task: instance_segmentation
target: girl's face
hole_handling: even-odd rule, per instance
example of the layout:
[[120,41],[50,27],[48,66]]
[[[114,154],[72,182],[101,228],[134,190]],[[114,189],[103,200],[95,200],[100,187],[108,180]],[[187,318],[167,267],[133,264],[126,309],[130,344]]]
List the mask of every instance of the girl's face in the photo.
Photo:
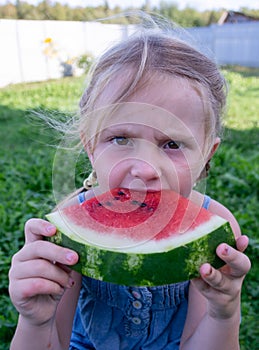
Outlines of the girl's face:
[[[165,76],[153,78],[147,85],[140,89],[116,110],[112,116],[104,119],[96,132],[97,136],[93,153],[89,155],[93,166],[96,171],[99,185],[102,192],[114,188],[120,187],[144,191],[158,191],[162,189],[172,189],[184,196],[188,197],[196,181],[199,177],[208,159],[204,157],[205,137],[205,117],[204,104],[196,90],[186,80]],[[109,96],[109,91],[105,91],[105,102]]]

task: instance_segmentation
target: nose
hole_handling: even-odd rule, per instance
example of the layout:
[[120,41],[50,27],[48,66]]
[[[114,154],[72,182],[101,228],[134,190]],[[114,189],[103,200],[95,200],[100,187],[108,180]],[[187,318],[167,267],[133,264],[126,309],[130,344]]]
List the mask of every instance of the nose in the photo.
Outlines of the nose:
[[134,158],[133,163],[131,170],[131,175],[136,178],[142,179],[146,182],[148,181],[160,179],[161,175],[161,171],[160,171],[159,167],[156,166],[145,160],[135,159]]
[[161,152],[159,152],[159,148],[152,144],[142,142],[135,155],[134,159],[132,160],[131,175],[135,178],[141,179],[146,182],[148,181],[161,179],[160,178],[162,174],[161,167]]

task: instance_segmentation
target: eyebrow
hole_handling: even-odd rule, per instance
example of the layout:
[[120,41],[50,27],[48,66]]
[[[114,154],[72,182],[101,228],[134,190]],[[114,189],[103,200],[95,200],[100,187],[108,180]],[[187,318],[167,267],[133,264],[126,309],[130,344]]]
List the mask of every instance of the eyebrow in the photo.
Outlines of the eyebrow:
[[132,129],[132,131],[128,128],[126,127],[126,123],[124,126],[120,125],[116,126],[111,126],[104,128],[98,133],[103,135],[110,134],[125,134],[134,133]]
[[[142,132],[136,131],[135,131],[134,127],[136,125],[141,125],[146,126],[146,125],[139,123],[140,124],[135,123],[135,125],[133,124],[125,123],[126,124],[113,125],[109,126],[101,131],[100,130],[99,137],[101,134],[104,138],[110,135],[118,135],[131,137],[138,138],[142,138],[141,133]],[[158,130],[158,134],[157,135],[156,130],[154,127],[155,132],[153,136],[155,140],[159,140],[158,141],[166,139],[171,140],[178,141],[182,141],[189,142],[196,141],[195,137],[190,133],[187,133],[189,134],[179,132],[179,130],[169,129],[165,132]],[[147,127],[151,128],[153,127],[148,126]]]

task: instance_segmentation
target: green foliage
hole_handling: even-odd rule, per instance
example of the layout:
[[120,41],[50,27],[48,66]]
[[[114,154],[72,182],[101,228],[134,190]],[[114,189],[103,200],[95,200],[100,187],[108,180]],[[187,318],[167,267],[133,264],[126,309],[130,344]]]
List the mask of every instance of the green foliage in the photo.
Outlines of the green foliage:
[[179,25],[185,27],[195,27],[206,26],[212,23],[216,23],[221,15],[222,11],[206,11],[200,12],[190,7],[186,7],[185,9],[181,10],[178,8],[177,4],[173,4],[167,1],[161,1],[159,7],[155,10],[164,17],[172,20]]
[[92,54],[86,53],[87,54],[82,55],[77,59],[76,64],[79,68],[83,69],[86,74],[88,72],[90,68],[93,63],[94,58]]
[[[6,1],[6,4],[0,5],[0,18],[11,19],[40,20],[53,20],[76,21],[90,21],[103,18],[104,23],[111,23],[126,24],[133,23],[134,19],[123,16],[116,17],[115,15],[122,13],[128,10],[138,9],[135,5],[128,8],[117,6],[110,8],[108,2],[104,0],[103,5],[95,6],[93,1],[93,6],[71,6],[55,1],[42,0],[42,1],[35,5],[30,4],[25,1],[17,1],[13,4]],[[151,6],[148,2],[140,8],[142,10],[147,12],[158,13],[180,25],[186,27],[193,27],[206,26],[217,22],[221,16],[224,9],[214,10],[208,10],[200,12],[189,6],[184,7],[186,8],[179,10],[177,2],[167,1],[161,0],[158,6]],[[240,10],[245,14],[259,18],[259,10],[253,9],[241,8]]]
[[[91,21],[97,19],[110,17],[128,10],[136,9],[136,7],[125,8],[118,6],[111,8],[108,6],[108,2],[106,2],[101,6],[76,6],[70,7],[66,4],[62,4],[58,2],[52,2],[44,0],[35,6],[24,1],[17,1],[15,5],[10,3],[0,6],[0,18],[35,20],[56,20]],[[187,7],[182,10],[178,9],[178,5],[167,1],[161,1],[158,7],[154,7],[146,5],[140,9],[150,12],[161,14],[179,24],[187,27],[208,25],[216,21],[220,18],[222,11],[209,11],[199,12],[193,8]],[[105,20],[106,23],[112,23],[127,24],[132,23],[132,19],[127,18],[125,17],[115,17]]]
[[1,340],[0,349],[7,349],[17,321],[17,314],[8,297],[8,272],[12,256],[20,249],[24,242],[23,229],[25,221],[34,216],[43,217],[55,205],[52,194],[52,166],[55,149],[54,145],[58,139],[58,135],[49,129],[40,121],[31,117],[30,109],[41,109],[41,113],[50,114],[54,110],[58,110],[64,115],[65,110],[75,110],[81,93],[82,85],[82,80],[66,78],[62,80],[53,82],[32,84],[25,84],[14,86],[0,90],[1,105],[0,110],[0,121],[1,125],[0,132],[1,145],[0,154],[0,184],[1,192],[0,215],[0,309],[0,336]]
[[259,304],[259,287],[258,283],[259,269],[258,259],[259,257],[259,233],[258,229],[259,215],[259,123],[258,115],[259,103],[258,97],[259,87],[258,70],[252,70],[236,67],[227,69],[225,74],[230,86],[228,114],[226,120],[226,127],[221,146],[213,159],[212,166],[208,182],[207,190],[210,195],[231,209],[240,224],[243,233],[249,236],[250,242],[247,253],[252,263],[252,268],[244,282],[242,297],[242,318],[240,338],[241,350],[253,349],[254,350],[258,348],[259,330],[256,326],[258,322]]
[[[22,247],[24,239],[23,228],[25,221],[32,217],[43,217],[55,204],[52,193],[52,187],[51,178],[53,158],[56,150],[53,146],[58,140],[56,132],[50,130],[40,122],[30,118],[30,109],[40,109],[44,113],[49,114],[56,110],[64,118],[77,108],[77,104],[83,88],[83,78],[65,78],[58,81],[11,86],[0,90],[0,120],[1,124],[0,133],[1,144],[0,155],[0,186],[1,190],[0,219],[0,335],[1,342],[0,349],[8,349],[10,340],[14,331],[17,318],[17,314],[8,297],[8,273],[12,255]],[[258,327],[256,327],[259,311],[258,265],[259,245],[258,219],[259,197],[259,132],[258,117],[259,103],[258,96],[259,86],[258,71],[238,68],[227,68],[225,73],[230,85],[230,98],[225,132],[222,144],[213,160],[207,184],[207,191],[210,195],[224,204],[232,211],[239,221],[243,232],[250,237],[250,245],[248,249],[248,254],[252,262],[252,269],[245,280],[242,295],[242,320],[240,338],[241,350],[256,349],[258,345]],[[86,169],[89,165],[82,156],[82,167]]]

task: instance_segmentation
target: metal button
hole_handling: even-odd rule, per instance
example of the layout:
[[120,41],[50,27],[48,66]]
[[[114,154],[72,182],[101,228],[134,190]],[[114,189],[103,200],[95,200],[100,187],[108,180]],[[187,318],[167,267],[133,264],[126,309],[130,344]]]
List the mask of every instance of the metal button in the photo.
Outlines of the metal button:
[[132,321],[135,325],[137,325],[141,324],[141,319],[138,317],[134,317],[133,316]]
[[142,303],[140,301],[136,300],[135,301],[134,300],[132,304],[135,309],[141,309],[142,307]]
[[132,294],[136,299],[140,299],[141,298],[141,294],[138,292],[134,290],[133,292],[132,290]]

